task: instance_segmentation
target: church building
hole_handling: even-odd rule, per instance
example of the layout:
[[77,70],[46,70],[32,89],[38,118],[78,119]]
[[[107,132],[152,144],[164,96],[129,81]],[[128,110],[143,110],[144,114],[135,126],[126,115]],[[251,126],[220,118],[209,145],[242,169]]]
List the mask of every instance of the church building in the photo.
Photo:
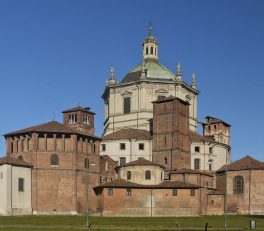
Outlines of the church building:
[[[153,123],[154,111],[153,102],[167,98],[171,96],[188,103],[187,121],[185,135],[185,141],[189,143],[185,148],[185,157],[189,159],[190,164],[189,168],[196,170],[203,170],[210,171],[219,169],[224,164],[229,163],[230,159],[230,125],[219,119],[208,116],[204,122],[200,122],[197,116],[197,104],[199,92],[197,88],[195,74],[192,75],[192,83],[189,84],[184,81],[181,71],[181,66],[179,63],[175,74],[159,62],[158,48],[158,42],[153,33],[151,24],[148,29],[148,36],[143,40],[142,55],[142,62],[134,68],[119,82],[116,79],[114,68],[111,68],[111,73],[102,96],[105,110],[104,130],[100,148],[100,155],[108,155],[120,165],[136,160],[140,157],[150,160],[157,155],[151,151],[157,149],[153,137]],[[168,159],[164,158],[159,158],[160,164],[167,165]],[[198,125],[203,124],[203,135],[198,134]],[[163,134],[170,133],[170,124],[168,124],[168,131],[163,130]],[[165,150],[170,151],[168,143]],[[176,148],[182,148],[180,142]],[[166,139],[170,139],[169,135]],[[174,168],[178,167],[175,164]]]

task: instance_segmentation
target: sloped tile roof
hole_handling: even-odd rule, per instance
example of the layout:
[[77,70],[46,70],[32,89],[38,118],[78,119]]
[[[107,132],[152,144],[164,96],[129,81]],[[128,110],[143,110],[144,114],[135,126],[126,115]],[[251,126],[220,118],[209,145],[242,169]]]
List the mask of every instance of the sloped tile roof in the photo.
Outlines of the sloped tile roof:
[[220,119],[215,117],[210,116],[206,116],[207,121],[208,122],[203,124],[212,124],[219,123],[223,123],[228,126],[232,126],[231,125]]
[[117,167],[117,168],[131,166],[157,166],[165,169],[165,166],[162,165],[151,161],[147,160],[143,158],[138,158],[138,160],[133,161]]
[[[228,165],[227,166],[227,170],[230,171],[250,170],[264,170],[264,165],[262,162],[255,159],[249,156],[247,156],[243,158],[232,163]],[[226,165],[223,165],[218,171],[217,169],[218,174],[220,172],[224,172],[226,167]]]
[[96,114],[94,112],[90,111],[90,107],[84,107],[79,106],[69,109],[63,111],[62,113],[66,113],[70,112],[81,111],[93,114]]
[[111,140],[128,139],[133,139],[148,140],[152,140],[152,136],[150,132],[145,130],[135,129],[122,129],[108,135],[103,136],[102,140]]
[[189,136],[191,140],[191,141],[202,142],[202,141],[215,142],[215,141],[212,136],[204,136],[194,132],[190,131],[189,132]]
[[194,189],[202,187],[192,184],[184,182],[178,181],[164,181],[159,184],[155,185],[145,185],[139,184],[122,179],[117,179],[110,182],[100,185],[94,188],[133,188],[152,189],[164,189],[168,188],[189,189]]
[[76,134],[85,135],[83,136],[93,137],[99,139],[98,137],[89,135],[76,129],[71,128],[68,126],[64,124],[60,123],[56,121],[51,121],[46,123],[45,123],[27,128],[20,130],[8,133],[4,135],[5,137],[13,135],[24,134],[34,132],[57,133]]
[[182,168],[184,169],[177,169],[172,171],[171,174],[186,174],[184,173],[191,174],[198,174],[210,176],[212,176],[214,175],[207,172],[201,171],[190,169]]
[[9,156],[4,157],[0,158],[0,165],[8,164],[10,165],[17,166],[28,167],[32,167],[32,165],[22,160],[17,159]]

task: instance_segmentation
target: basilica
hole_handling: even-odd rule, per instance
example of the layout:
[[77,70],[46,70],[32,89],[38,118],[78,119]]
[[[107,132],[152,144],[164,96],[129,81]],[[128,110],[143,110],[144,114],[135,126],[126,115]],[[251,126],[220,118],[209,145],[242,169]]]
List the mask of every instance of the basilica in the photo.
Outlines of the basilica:
[[[90,107],[77,106],[63,111],[63,122],[51,121],[7,133],[4,137],[6,141],[6,156],[0,159],[0,215],[33,214],[73,214],[86,213],[107,216],[195,216],[207,214],[264,214],[264,198],[262,194],[264,187],[264,163],[248,156],[231,163],[230,124],[219,118],[209,115],[204,119],[200,119],[197,112],[199,91],[194,73],[190,84],[184,81],[179,63],[175,74],[159,62],[158,42],[150,25],[146,36],[143,41],[141,62],[124,76],[120,82],[117,81],[114,68],[111,69],[102,97],[104,104],[104,130],[101,138],[96,136],[94,126],[95,114]],[[202,135],[198,131],[198,126],[202,127]]]
[[[109,156],[120,164],[136,160],[140,156],[150,161],[157,154],[153,142],[153,101],[163,99],[170,96],[176,97],[188,103],[188,135],[190,142],[187,152],[189,157],[189,161],[188,165],[192,169],[198,170],[215,171],[225,164],[230,162],[230,125],[220,119],[209,116],[204,120],[199,120],[197,116],[197,104],[199,92],[197,87],[195,74],[192,75],[192,84],[186,83],[182,77],[181,68],[180,64],[177,65],[177,70],[175,74],[163,65],[159,63],[158,54],[158,43],[153,33],[151,24],[148,29],[148,36],[143,40],[142,55],[142,62],[134,68],[118,83],[115,77],[115,73],[113,68],[111,68],[111,74],[104,91],[103,96],[105,111],[104,130],[100,150],[100,154]],[[203,135],[198,134],[197,129],[198,125],[203,125]],[[179,147],[167,146],[163,151],[169,152]],[[161,164],[168,165],[170,162],[169,158],[161,160]],[[168,129],[172,124],[167,124]],[[164,131],[165,136],[168,131]],[[170,140],[170,137],[165,138]]]

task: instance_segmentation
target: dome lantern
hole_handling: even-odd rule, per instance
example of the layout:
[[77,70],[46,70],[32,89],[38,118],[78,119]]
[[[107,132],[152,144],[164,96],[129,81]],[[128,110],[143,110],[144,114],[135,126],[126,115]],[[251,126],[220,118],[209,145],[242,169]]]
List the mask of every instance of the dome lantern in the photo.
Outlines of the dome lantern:
[[153,35],[152,26],[151,22],[150,24],[149,22],[148,31],[148,36],[144,39],[143,46],[143,60],[146,61],[149,59],[159,60],[158,59],[158,45],[157,41]]

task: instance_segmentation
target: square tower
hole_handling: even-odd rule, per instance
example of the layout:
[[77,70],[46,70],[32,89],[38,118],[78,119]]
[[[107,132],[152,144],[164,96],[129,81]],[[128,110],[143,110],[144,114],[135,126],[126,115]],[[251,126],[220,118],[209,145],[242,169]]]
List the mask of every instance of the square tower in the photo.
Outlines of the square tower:
[[95,131],[94,126],[94,117],[95,113],[91,111],[90,112],[90,107],[85,107],[85,108],[78,106],[77,107],[67,110],[63,111],[64,124],[67,125],[84,133],[87,135],[94,135]]
[[164,99],[158,100],[153,102],[153,161],[160,164],[166,166],[167,171],[171,171],[175,169],[190,168],[191,164],[190,148],[189,129],[189,103],[178,98],[170,96],[170,97]]

